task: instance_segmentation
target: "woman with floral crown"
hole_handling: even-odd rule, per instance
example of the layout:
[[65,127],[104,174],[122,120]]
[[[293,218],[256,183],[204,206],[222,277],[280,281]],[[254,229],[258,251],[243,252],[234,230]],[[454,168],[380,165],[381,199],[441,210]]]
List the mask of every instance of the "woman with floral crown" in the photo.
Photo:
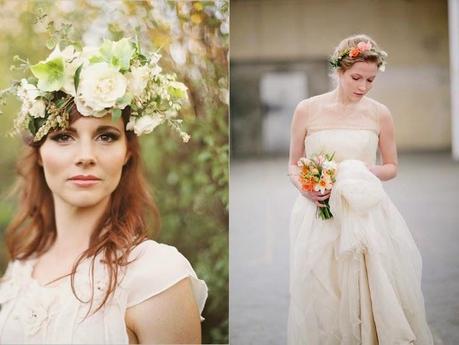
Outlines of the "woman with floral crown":
[[91,343],[163,343],[201,343],[200,317],[207,297],[206,283],[198,279],[188,260],[174,248],[148,239],[146,229],[158,223],[158,210],[148,191],[142,172],[139,142],[137,136],[151,132],[155,127],[164,123],[177,130],[185,143],[190,138],[181,128],[181,120],[176,116],[187,93],[186,87],[171,75],[163,73],[158,64],[159,54],[142,54],[137,43],[124,38],[116,42],[106,40],[99,48],[56,47],[46,60],[30,66],[30,77],[13,84],[8,91],[18,95],[23,105],[15,122],[16,131],[21,133],[26,142],[25,153],[18,166],[21,183],[20,209],[7,229],[6,240],[11,259],[6,272],[0,283],[0,343]]
[[[288,344],[384,345],[405,344],[428,345],[434,343],[426,320],[421,283],[421,256],[405,222],[383,189],[381,181],[388,181],[396,176],[398,163],[392,115],[386,106],[366,96],[372,87],[379,71],[384,71],[387,55],[368,35],[356,35],[344,39],[337,47],[329,61],[338,84],[333,91],[301,101],[297,106],[292,120],[289,168],[291,181],[300,193],[292,210],[290,228],[290,302],[288,326]],[[318,176],[315,167],[331,172]],[[379,148],[381,163],[376,164],[376,153]]]

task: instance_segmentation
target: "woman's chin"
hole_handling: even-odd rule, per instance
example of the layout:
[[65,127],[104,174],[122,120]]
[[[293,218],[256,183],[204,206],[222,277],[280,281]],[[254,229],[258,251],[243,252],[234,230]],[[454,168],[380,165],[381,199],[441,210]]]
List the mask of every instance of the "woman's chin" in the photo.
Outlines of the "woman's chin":
[[95,207],[100,204],[106,202],[107,198],[107,196],[94,195],[91,195],[91,193],[80,193],[80,195],[73,195],[72,197],[64,198],[62,200],[63,202],[72,207],[79,208],[88,208]]

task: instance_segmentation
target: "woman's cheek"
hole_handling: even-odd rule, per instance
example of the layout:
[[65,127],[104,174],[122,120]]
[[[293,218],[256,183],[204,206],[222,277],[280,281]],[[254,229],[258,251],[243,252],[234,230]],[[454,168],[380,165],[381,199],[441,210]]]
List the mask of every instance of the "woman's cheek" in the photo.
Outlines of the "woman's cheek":
[[48,147],[44,147],[41,151],[40,149],[41,164],[44,170],[46,179],[49,185],[55,184],[57,181],[53,180],[60,175],[65,173],[69,166],[67,155],[61,150],[58,152]]

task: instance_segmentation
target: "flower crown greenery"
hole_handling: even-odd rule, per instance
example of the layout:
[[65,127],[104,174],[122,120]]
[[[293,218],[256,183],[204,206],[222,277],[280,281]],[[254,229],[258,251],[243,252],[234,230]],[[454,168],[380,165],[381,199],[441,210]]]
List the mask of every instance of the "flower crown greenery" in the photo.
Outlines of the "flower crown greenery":
[[381,65],[377,68],[381,71],[385,70],[386,59],[388,55],[385,51],[378,51],[374,48],[370,42],[366,42],[360,41],[356,47],[347,48],[338,53],[337,55],[329,59],[329,63],[332,68],[337,68],[341,67],[341,63],[344,58],[348,56],[353,59],[357,58],[363,53],[367,51],[373,52],[378,56],[381,61]]
[[122,110],[129,106],[131,111],[126,130],[132,130],[138,135],[149,133],[160,124],[167,123],[177,131],[185,143],[191,137],[181,129],[182,120],[176,117],[184,101],[187,97],[187,88],[183,83],[176,81],[176,75],[163,73],[158,63],[161,56],[156,52],[142,53],[139,42],[124,38],[118,41],[105,40],[100,47],[85,47],[79,49],[71,44],[61,50],[58,44],[48,57],[35,65],[31,65],[26,61],[16,57],[22,64],[23,69],[32,73],[28,78],[12,82],[10,87],[0,92],[0,99],[7,94],[17,95],[23,105],[15,121],[14,132],[28,131],[33,137],[33,141],[39,141],[52,130],[65,129],[69,124],[69,115],[74,105],[82,116],[104,117],[110,113],[114,121],[122,116]]

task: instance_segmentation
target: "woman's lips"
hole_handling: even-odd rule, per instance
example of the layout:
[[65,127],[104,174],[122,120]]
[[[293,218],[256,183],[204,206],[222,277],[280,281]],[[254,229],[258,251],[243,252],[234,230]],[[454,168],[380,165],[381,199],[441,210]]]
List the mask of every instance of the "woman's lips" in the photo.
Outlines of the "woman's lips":
[[361,93],[358,93],[354,92],[355,95],[359,96],[363,96],[365,94]]
[[96,184],[101,181],[98,177],[90,175],[79,175],[70,178],[69,181],[78,186],[83,187],[88,187]]

